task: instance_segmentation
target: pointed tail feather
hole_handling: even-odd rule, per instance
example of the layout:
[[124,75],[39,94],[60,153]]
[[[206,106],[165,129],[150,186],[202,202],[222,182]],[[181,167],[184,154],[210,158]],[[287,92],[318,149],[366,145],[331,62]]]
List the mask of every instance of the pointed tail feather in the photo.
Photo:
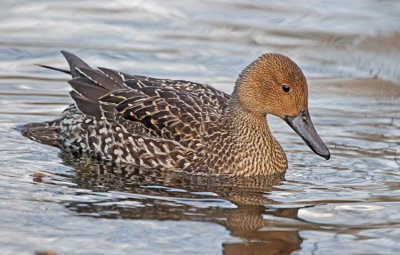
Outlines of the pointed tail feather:
[[66,73],[71,75],[73,78],[83,76],[79,73],[78,69],[83,68],[91,69],[91,67],[81,59],[75,55],[69,52],[65,51],[61,51],[61,52],[64,56],[69,64],[70,70],[67,70],[59,68],[49,66],[40,64],[37,64],[38,66],[49,69]]
[[99,106],[99,99],[110,92],[115,90],[126,89],[126,87],[123,83],[122,79],[117,72],[107,69],[99,70],[93,69],[81,59],[72,53],[65,51],[61,51],[68,63],[70,68],[70,71],[44,65],[38,65],[53,70],[59,71],[70,74],[73,78],[67,82],[71,85],[73,90],[69,93],[78,108],[83,114],[100,119],[102,116],[101,110]]
[[63,69],[49,66],[40,64],[35,64],[38,66],[48,69],[57,71],[62,72],[69,74],[70,74],[72,73],[68,70]]
[[91,69],[91,67],[85,62],[81,59],[75,55],[69,52],[65,51],[61,51],[62,55],[63,54],[67,61],[70,67],[70,72],[73,78],[81,76],[77,69],[82,68],[86,68]]

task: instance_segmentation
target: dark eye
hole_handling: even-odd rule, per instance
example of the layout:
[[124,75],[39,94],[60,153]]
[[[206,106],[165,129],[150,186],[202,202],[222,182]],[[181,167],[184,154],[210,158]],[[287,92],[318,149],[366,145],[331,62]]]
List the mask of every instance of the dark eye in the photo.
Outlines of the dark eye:
[[290,87],[288,85],[284,84],[283,86],[282,84],[282,88],[284,92],[289,92],[290,91]]

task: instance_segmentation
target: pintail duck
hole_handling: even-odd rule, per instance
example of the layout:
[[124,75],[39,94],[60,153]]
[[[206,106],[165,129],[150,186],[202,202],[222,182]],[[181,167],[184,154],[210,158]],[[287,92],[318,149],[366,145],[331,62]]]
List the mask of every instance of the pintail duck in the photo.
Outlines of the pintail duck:
[[249,176],[282,173],[287,169],[287,160],[285,154],[277,140],[272,136],[265,116],[270,113],[283,119],[294,129],[314,152],[328,160],[330,156],[329,151],[315,130],[308,111],[308,91],[306,79],[299,67],[288,57],[278,54],[264,54],[244,69],[236,82],[233,93],[229,95],[207,85],[181,80],[159,79],[136,75],[131,75],[105,68],[94,69],[72,53],[61,51],[70,65],[70,71],[47,66],[43,67],[65,72],[73,76],[69,83],[73,90],[69,93],[75,103],[66,108],[59,119],[43,123],[29,123],[22,128],[23,134],[34,140],[61,148],[66,151],[84,153],[96,158],[117,163],[124,163],[164,170],[177,170],[200,173]]

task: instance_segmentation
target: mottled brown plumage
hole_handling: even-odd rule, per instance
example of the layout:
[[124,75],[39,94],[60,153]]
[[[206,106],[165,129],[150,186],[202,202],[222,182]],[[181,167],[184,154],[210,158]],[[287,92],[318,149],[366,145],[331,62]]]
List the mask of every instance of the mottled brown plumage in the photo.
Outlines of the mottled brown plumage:
[[[329,152],[316,133],[309,118],[307,102],[308,96],[306,79],[296,64],[288,58],[279,54],[265,54],[248,66],[240,75],[231,96],[217,90],[210,86],[186,81],[159,79],[127,74],[104,68],[93,69],[80,59],[71,53],[63,52],[70,66],[70,73],[74,79],[68,81],[73,89],[70,94],[75,103],[67,108],[59,119],[45,123],[28,124],[22,129],[25,135],[46,144],[55,145],[67,151],[85,153],[97,158],[118,163],[125,163],[160,169],[212,174],[249,175],[262,175],[285,172],[287,165],[286,157],[280,145],[270,132],[265,115],[272,114],[285,119],[317,154],[329,159]],[[40,130],[47,130],[46,137],[40,136]]]

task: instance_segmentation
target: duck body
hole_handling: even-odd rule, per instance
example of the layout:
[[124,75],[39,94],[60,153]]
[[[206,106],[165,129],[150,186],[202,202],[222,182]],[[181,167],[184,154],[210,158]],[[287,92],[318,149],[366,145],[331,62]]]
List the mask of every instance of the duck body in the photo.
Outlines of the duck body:
[[[157,79],[143,76],[131,75],[104,68],[93,69],[74,54],[63,52],[70,66],[70,71],[54,68],[71,74],[73,79],[69,81],[72,88],[70,95],[74,101],[56,120],[43,123],[33,123],[25,125],[22,129],[23,134],[37,141],[58,147],[66,151],[84,153],[96,158],[117,163],[123,163],[165,170],[178,170],[197,173],[238,175],[247,176],[281,173],[287,169],[287,162],[285,154],[280,145],[270,132],[265,116],[270,112],[266,102],[258,102],[258,95],[270,91],[263,91],[263,86],[252,76],[260,64],[260,58],[246,68],[239,77],[232,95],[221,92],[210,86],[181,80]],[[275,53],[275,57],[291,62],[287,57]],[[304,110],[304,102],[299,102],[300,107]],[[295,103],[293,107],[302,111]],[[297,112],[289,116],[297,117]],[[261,68],[265,68],[262,59]],[[279,113],[271,113],[279,116]]]

